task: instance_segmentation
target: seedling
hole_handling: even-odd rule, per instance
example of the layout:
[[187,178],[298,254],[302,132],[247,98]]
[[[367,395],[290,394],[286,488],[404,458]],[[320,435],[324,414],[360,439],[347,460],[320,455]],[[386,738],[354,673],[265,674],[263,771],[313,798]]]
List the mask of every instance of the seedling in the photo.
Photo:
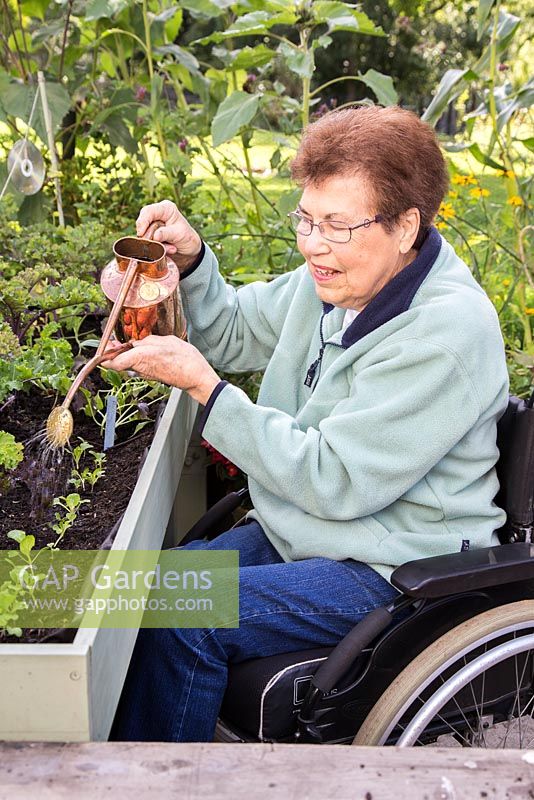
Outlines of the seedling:
[[68,495],[55,498],[53,502],[53,506],[58,506],[64,510],[64,514],[60,511],[55,513],[56,523],[51,523],[50,527],[57,535],[56,541],[47,545],[50,549],[55,549],[64,536],[68,529],[72,527],[77,518],[80,506],[90,501],[86,500],[82,500],[78,493],[72,493]]

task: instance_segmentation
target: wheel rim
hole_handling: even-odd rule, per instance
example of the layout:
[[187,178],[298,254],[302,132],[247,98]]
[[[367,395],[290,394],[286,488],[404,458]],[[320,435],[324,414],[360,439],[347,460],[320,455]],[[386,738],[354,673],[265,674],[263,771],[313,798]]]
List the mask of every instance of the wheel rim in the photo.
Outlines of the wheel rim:
[[[451,701],[457,693],[463,689],[488,669],[497,666],[506,660],[521,654],[530,654],[534,646],[534,634],[524,636],[510,640],[494,647],[489,651],[473,660],[448,679],[442,686],[438,688],[421,709],[410,721],[398,741],[397,746],[405,747],[415,745],[428,725],[434,720],[447,703]],[[530,705],[529,717],[532,713],[532,696],[526,707],[522,709],[518,701],[518,720],[522,715]],[[519,687],[517,686],[512,712],[515,708],[516,700],[519,700]],[[529,747],[532,740],[531,731],[529,742],[524,746]],[[504,747],[509,736],[507,731],[504,741]],[[459,732],[453,728],[454,734]],[[478,718],[482,720],[482,713]]]
[[[439,637],[409,663],[378,699],[357,732],[353,744],[361,746],[395,745],[407,724],[437,689],[455,672],[499,642],[526,632],[534,634],[534,599],[526,599],[495,607],[466,620]],[[530,657],[516,656],[494,670],[488,670],[488,676],[490,720],[493,724],[492,731],[502,726],[502,719],[507,720],[505,727],[509,727],[510,708],[521,707],[520,715],[532,711],[534,682],[534,652]],[[437,744],[444,747],[451,746],[451,733],[458,733],[448,724],[430,726],[425,732],[424,740],[416,744]],[[464,705],[454,707],[453,712],[465,710],[468,715],[476,716],[476,702],[472,687],[469,683],[469,694],[457,695]],[[469,741],[460,735],[455,736],[454,747],[460,743],[472,747],[478,733],[469,728],[469,720],[463,715],[465,730],[470,730]],[[521,671],[521,677],[511,673],[511,661],[522,659],[529,672]],[[514,694],[510,687],[521,687],[519,701],[512,706]],[[510,746],[507,730],[500,746]],[[445,708],[446,720],[453,719],[450,707]],[[530,724],[534,742],[534,719],[528,718]],[[525,697],[532,701],[525,710]],[[486,716],[484,712],[483,727],[487,727]],[[486,672],[483,677],[474,681],[485,680]],[[488,711],[485,705],[481,711]]]
[[[428,676],[406,700],[383,733],[381,738],[380,745],[385,744],[403,716],[414,703],[423,691],[434,681],[438,675],[437,671]],[[517,623],[495,631],[485,636],[485,644],[504,635],[514,634],[521,630],[530,629],[534,626],[529,620],[521,623]],[[460,660],[466,658],[473,650],[475,646],[480,646],[479,642],[474,643],[476,644],[471,643],[442,663],[438,672],[443,672],[455,664]],[[400,744],[400,740],[396,744]]]

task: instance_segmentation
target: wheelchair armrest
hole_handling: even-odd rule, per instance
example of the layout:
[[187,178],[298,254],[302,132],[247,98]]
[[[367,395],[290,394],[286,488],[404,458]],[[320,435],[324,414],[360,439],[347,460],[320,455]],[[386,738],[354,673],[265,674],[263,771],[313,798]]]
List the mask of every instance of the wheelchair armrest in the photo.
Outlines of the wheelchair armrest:
[[534,578],[534,544],[518,542],[427,558],[408,562],[395,569],[391,577],[391,584],[403,593],[418,599],[427,598],[436,598],[459,593],[469,590],[526,580]]

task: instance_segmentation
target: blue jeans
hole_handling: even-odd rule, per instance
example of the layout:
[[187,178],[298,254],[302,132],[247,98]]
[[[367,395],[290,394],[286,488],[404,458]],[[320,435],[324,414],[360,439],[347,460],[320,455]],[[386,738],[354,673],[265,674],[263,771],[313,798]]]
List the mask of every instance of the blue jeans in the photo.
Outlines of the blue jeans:
[[362,617],[375,608],[389,603],[399,593],[370,566],[350,560],[339,562],[322,557],[285,563],[268,540],[259,524],[254,521],[228,531],[212,541],[196,541],[186,545],[186,549],[235,550],[240,551],[239,590],[240,623],[238,628],[202,629],[140,629],[110,738],[117,741],[212,741],[218,714],[226,689],[228,664],[281,653],[335,645]]

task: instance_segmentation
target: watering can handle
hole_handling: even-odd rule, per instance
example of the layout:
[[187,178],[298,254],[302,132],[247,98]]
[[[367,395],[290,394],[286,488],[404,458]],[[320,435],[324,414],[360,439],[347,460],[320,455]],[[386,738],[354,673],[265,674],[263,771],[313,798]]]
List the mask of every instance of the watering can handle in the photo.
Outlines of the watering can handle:
[[95,355],[99,356],[104,352],[112,333],[129,290],[136,275],[139,263],[136,259],[131,259],[123,278],[119,293],[114,303]]

